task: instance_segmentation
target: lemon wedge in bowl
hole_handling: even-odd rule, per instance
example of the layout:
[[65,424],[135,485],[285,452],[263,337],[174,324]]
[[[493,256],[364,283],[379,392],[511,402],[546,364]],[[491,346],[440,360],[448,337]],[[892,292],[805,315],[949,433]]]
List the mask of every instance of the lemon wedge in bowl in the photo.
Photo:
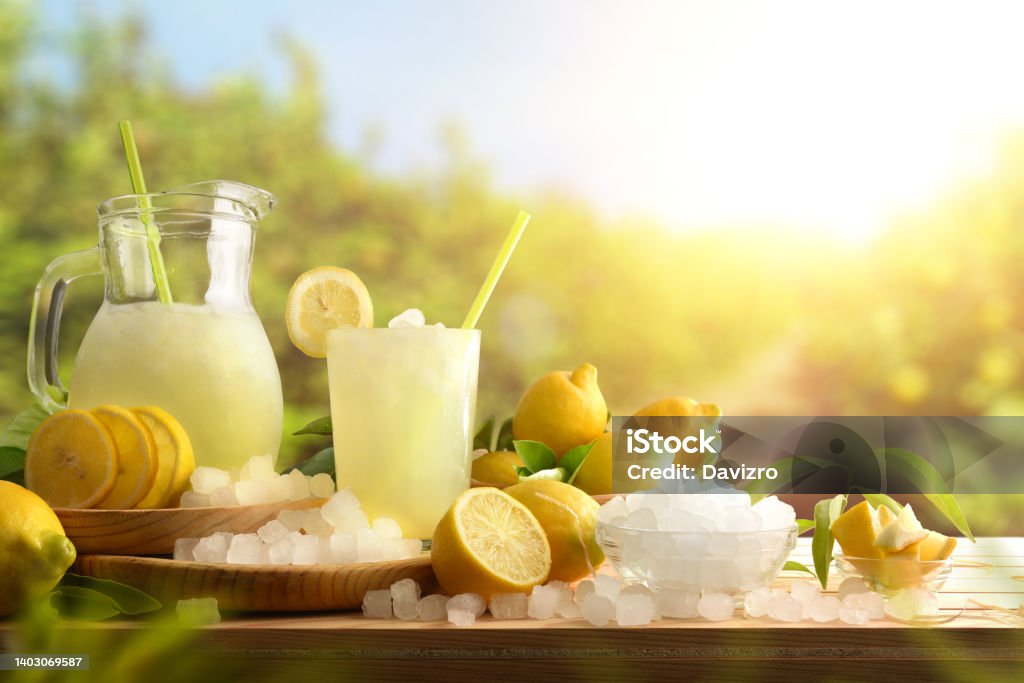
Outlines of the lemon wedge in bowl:
[[356,274],[347,269],[330,266],[321,266],[306,272],[299,276],[289,292],[286,308],[286,323],[289,336],[295,346],[309,356],[316,358],[326,358],[326,337],[328,330],[343,327],[357,327],[368,328],[373,326],[373,312],[372,301],[365,285]]

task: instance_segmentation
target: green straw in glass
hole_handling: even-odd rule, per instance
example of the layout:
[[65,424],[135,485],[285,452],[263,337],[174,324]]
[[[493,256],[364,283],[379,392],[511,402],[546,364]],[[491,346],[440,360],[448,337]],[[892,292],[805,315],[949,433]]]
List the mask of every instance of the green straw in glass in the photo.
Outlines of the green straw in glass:
[[125,153],[134,194],[139,195],[140,218],[146,230],[147,244],[152,273],[156,287],[159,301],[166,304],[172,303],[173,299],[160,247],[161,235],[148,210],[153,207],[148,195],[137,148],[134,138],[131,122],[123,119],[119,124],[119,130]]
[[488,301],[531,217],[528,213],[520,211],[515,223],[508,234],[502,247],[494,261],[461,327],[463,329],[471,329],[475,327]]

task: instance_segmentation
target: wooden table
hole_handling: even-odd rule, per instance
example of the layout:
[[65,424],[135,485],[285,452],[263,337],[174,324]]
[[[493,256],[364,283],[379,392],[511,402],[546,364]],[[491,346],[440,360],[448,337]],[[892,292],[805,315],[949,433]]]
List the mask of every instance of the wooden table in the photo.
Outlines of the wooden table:
[[[978,603],[1018,610],[1024,600],[1024,538],[984,538],[973,544],[962,541],[956,552],[957,564],[939,599],[944,614],[957,618],[928,628],[881,620],[862,627],[808,622],[785,624],[740,616],[714,624],[703,620],[667,620],[639,628],[593,628],[581,620],[497,621],[485,616],[474,628],[460,629],[451,625],[365,619],[358,613],[326,614],[248,615],[199,631],[176,663],[213,664],[221,677],[231,669],[249,681],[317,678],[391,680],[488,680],[492,678],[584,680],[723,680],[796,681],[828,674],[831,680],[949,680],[972,681],[1024,680],[1024,631]],[[94,664],[123,653],[146,626],[138,622],[119,621],[97,625],[74,625],[62,629],[54,646],[89,641]],[[810,564],[809,542],[802,538],[791,559]],[[4,651],[14,651],[13,628],[0,624]],[[782,586],[802,576],[788,571],[778,582]],[[145,676],[148,683],[159,680],[159,670]]]

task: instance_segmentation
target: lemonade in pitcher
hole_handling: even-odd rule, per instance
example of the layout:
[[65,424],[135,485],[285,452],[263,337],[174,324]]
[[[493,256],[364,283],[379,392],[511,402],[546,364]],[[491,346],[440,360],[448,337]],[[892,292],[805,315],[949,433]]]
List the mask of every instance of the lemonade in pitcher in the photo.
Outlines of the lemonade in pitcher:
[[271,346],[250,300],[249,288],[256,223],[273,207],[273,196],[259,189],[229,181],[207,181],[163,193],[123,196],[104,201],[99,208],[100,241],[96,248],[63,256],[51,263],[38,286],[30,335],[29,380],[34,393],[51,410],[63,407],[64,392],[55,363],[61,309],[67,285],[80,276],[102,274],[105,280],[105,297],[79,348],[67,397],[71,408],[91,408],[102,403],[129,406],[155,405],[167,411],[181,423],[190,439],[197,464],[238,469],[253,455],[277,455],[282,435],[283,403],[279,373]]

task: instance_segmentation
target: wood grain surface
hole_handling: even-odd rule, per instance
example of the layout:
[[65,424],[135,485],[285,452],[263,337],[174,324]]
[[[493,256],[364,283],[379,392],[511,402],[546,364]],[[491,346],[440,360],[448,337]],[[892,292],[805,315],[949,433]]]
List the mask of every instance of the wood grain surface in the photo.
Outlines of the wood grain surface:
[[284,509],[300,509],[321,505],[324,499],[309,499],[295,502],[250,506],[178,508],[134,510],[56,509],[56,513],[79,555],[96,554],[119,555],[149,555],[172,554],[176,538],[198,538],[220,531],[239,533],[253,532]]

